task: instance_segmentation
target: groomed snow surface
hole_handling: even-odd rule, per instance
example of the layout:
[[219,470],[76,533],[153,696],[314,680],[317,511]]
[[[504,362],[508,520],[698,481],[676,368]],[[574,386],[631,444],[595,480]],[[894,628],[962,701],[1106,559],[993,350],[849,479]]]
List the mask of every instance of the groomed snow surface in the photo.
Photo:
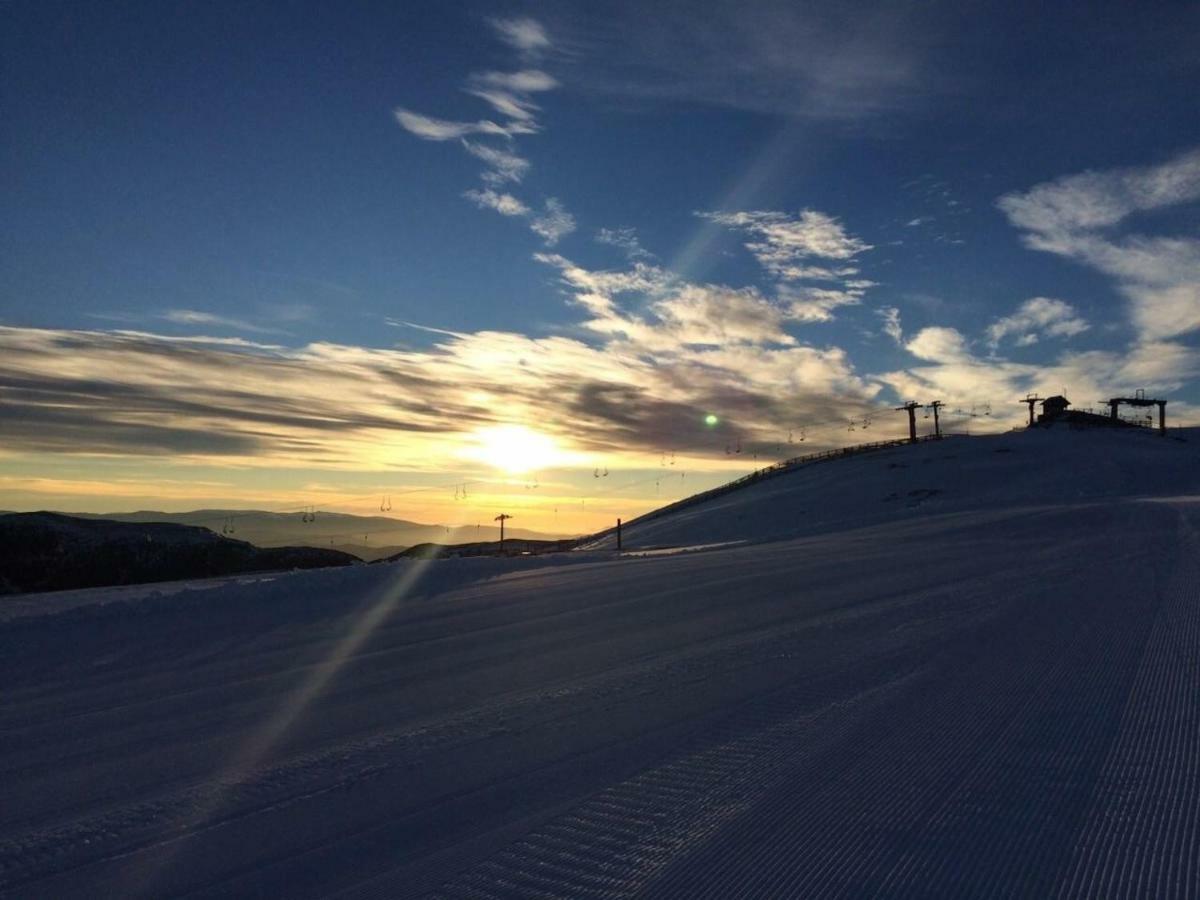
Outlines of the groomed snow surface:
[[413,562],[181,585],[18,598],[0,605],[0,890],[5,896],[530,897],[1198,897],[1200,886],[1200,432],[1183,442],[1143,433],[1036,431],[988,438],[957,438],[813,465],[625,531],[628,557],[604,549],[535,559]]

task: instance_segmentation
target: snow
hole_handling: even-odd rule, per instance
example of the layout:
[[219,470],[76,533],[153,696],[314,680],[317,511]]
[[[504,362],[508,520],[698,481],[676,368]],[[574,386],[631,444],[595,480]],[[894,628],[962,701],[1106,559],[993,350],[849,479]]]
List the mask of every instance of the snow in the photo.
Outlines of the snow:
[[815,465],[625,530],[626,555],[597,551],[510,559],[453,559],[29,597],[0,621],[0,769],[0,891],[12,896],[565,897],[998,896],[1197,897],[1200,856],[1200,434],[1185,443],[1138,433],[1033,432],[911,446]]

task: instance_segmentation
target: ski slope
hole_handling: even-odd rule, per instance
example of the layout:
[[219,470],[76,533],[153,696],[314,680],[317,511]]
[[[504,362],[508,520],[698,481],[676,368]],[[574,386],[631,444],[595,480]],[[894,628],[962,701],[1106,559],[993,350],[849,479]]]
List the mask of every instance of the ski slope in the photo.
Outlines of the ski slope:
[[219,582],[24,598],[0,620],[0,784],[0,890],[5,896],[570,897],[1198,897],[1200,875],[1200,434],[1185,443],[1137,434],[1032,432],[905,447],[797,471],[628,530],[629,556],[600,551],[530,559],[411,562]]

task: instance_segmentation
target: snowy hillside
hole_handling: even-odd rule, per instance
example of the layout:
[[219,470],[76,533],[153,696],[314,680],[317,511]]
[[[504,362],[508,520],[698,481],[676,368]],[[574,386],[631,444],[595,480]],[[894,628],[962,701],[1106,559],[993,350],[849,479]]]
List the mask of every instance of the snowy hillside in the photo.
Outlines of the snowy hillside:
[[[415,561],[246,579],[23,598],[0,604],[0,773],[0,892],[6,896],[569,897],[1195,897],[1200,880],[1200,434],[1183,443],[1143,434],[1032,432],[912,446],[816,465],[628,529],[629,556],[601,550],[527,559]],[[645,553],[645,549],[725,544],[698,552]]]
[[[899,446],[852,457],[815,463],[662,518],[649,517],[629,524],[622,530],[626,547],[672,546],[741,540],[772,540],[950,512],[1181,493],[1200,493],[1200,429],[1175,432],[1166,441],[1150,431],[1076,431],[1054,428]],[[585,546],[608,549],[616,547],[613,535]]]

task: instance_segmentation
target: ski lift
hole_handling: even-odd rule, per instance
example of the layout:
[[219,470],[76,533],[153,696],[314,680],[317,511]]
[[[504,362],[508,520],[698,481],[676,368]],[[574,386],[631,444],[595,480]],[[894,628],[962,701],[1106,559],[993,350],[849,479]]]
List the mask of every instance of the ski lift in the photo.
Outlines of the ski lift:
[[[674,451],[671,451],[670,458],[670,465],[673,466],[676,464],[675,453]],[[605,473],[607,475],[607,469]]]
[[391,511],[393,507],[391,501],[390,496],[389,496],[385,499],[387,500],[386,511]]
[[742,453],[742,445],[739,437],[736,442],[735,453]]
[[601,477],[608,477],[609,475],[609,471],[607,467],[605,467]]
[[384,500],[381,496],[381,499],[379,509],[381,512],[385,511],[385,505]]
[[457,502],[460,498],[459,491],[459,487],[456,483],[455,487],[455,491],[454,498]]
[[598,478],[600,477],[598,468],[594,468],[593,474],[594,478]]

